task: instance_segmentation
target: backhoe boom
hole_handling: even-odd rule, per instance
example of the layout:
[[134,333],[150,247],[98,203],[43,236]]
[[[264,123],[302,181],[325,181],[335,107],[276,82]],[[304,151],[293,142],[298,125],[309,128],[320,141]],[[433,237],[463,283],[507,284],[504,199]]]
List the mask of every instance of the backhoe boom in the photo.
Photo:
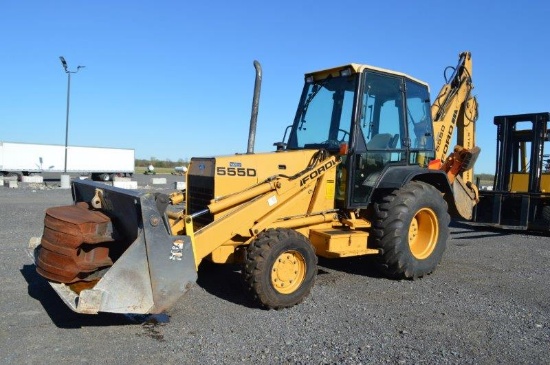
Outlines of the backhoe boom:
[[[465,183],[473,183],[473,166],[480,151],[475,142],[475,123],[478,116],[476,98],[470,94],[474,87],[472,81],[472,61],[470,52],[461,52],[458,64],[455,68],[449,66],[444,70],[454,69],[453,73],[443,86],[431,107],[431,111],[435,138],[435,159],[442,162],[441,169],[447,173],[449,179],[452,183],[457,176],[461,176]],[[457,145],[452,151],[450,148],[455,132]]]

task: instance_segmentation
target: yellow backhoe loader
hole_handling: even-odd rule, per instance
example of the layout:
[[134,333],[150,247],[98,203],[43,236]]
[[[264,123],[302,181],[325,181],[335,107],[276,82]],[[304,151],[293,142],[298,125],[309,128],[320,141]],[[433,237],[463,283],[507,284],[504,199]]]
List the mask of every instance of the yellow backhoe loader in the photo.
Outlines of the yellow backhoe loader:
[[[259,306],[278,309],[292,306],[304,300],[313,287],[317,271],[317,256],[329,258],[376,255],[379,268],[390,278],[413,279],[430,274],[440,262],[448,240],[450,215],[469,219],[478,197],[472,178],[471,169],[479,151],[474,142],[474,125],[477,115],[477,103],[471,96],[471,55],[466,52],[459,54],[459,63],[431,106],[428,84],[404,74],[366,65],[350,64],[307,74],[294,121],[272,153],[253,153],[262,72],[259,63],[255,62],[256,78],[247,153],[218,157],[192,158],[186,176],[185,209],[177,212],[170,205],[171,197],[163,194],[125,190],[90,181],[74,181],[71,186],[75,205],[50,208],[46,213],[43,237],[34,254],[37,271],[46,279],[69,307],[79,313],[158,313],[168,310],[196,279],[198,266],[204,259],[219,263],[241,263],[244,281]],[[448,151],[453,136],[457,131],[460,145]]]

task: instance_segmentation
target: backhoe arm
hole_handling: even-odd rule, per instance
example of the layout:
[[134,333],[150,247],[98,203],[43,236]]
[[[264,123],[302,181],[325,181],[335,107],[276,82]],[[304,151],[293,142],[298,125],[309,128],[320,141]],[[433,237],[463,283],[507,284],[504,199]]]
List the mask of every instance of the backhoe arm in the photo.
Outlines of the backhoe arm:
[[[441,160],[442,165],[438,167],[446,172],[450,182],[454,181],[457,176],[461,176],[465,183],[473,183],[473,166],[481,150],[475,145],[475,124],[478,115],[476,98],[470,95],[474,87],[472,81],[472,61],[470,52],[462,52],[459,56],[459,61],[451,77],[445,83],[431,107],[431,111],[435,137],[435,159]],[[457,132],[457,145],[453,150],[449,151],[454,132]]]

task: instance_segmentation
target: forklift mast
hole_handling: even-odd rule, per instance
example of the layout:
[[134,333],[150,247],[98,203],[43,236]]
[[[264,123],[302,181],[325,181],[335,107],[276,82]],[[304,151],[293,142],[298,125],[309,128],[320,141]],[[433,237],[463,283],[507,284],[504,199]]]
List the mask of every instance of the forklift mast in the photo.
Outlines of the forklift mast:
[[494,123],[497,127],[496,171],[492,190],[480,190],[480,201],[474,213],[474,222],[506,229],[533,230],[550,230],[550,154],[550,112],[498,116],[494,117]]
[[[523,192],[533,193],[550,192],[550,186],[541,183],[548,170],[542,165],[549,156],[544,154],[545,142],[548,142],[548,122],[550,118],[550,113],[533,113],[520,115],[498,116],[494,118],[494,124],[498,127],[497,154],[498,155],[494,185],[494,190],[502,191]],[[545,152],[550,154],[550,149]]]

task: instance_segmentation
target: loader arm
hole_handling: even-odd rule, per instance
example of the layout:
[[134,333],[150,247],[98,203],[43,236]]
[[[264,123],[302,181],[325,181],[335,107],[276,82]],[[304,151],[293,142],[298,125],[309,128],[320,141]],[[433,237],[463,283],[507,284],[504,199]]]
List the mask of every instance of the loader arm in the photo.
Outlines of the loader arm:
[[[238,193],[224,198],[213,200],[204,211],[185,217],[186,233],[191,239],[197,266],[207,256],[219,247],[225,245],[232,245],[240,239],[242,245],[254,238],[259,232],[274,226],[292,228],[315,225],[339,220],[337,216],[333,211],[333,205],[320,210],[312,210],[318,197],[326,197],[327,194],[319,193],[323,186],[326,191],[332,191],[328,196],[333,196],[335,168],[340,161],[334,156],[318,159],[318,162],[292,177],[282,176],[276,176],[262,183]],[[227,214],[195,232],[190,232],[193,226],[192,219],[203,214],[218,214],[226,211]],[[327,176],[331,176],[331,183],[327,184]]]
[[[475,123],[478,117],[477,100],[471,93],[474,87],[472,81],[472,61],[470,52],[462,52],[459,56],[459,61],[456,67],[447,67],[445,71],[453,68],[454,71],[450,78],[446,78],[446,82],[435,99],[431,107],[431,111],[435,137],[435,159],[441,161],[439,168],[445,171],[452,184],[458,175],[466,185],[473,183],[473,166],[480,152],[475,142]],[[457,145],[450,151],[450,146],[455,132],[457,137]]]

